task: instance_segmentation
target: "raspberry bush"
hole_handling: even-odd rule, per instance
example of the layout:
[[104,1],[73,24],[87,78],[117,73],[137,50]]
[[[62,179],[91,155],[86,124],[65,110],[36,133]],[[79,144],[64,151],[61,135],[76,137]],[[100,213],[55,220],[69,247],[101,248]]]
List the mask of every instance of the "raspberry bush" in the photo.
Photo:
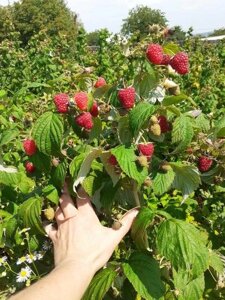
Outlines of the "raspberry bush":
[[[46,238],[42,226],[43,222],[54,221],[54,213],[65,178],[69,177],[71,194],[75,197],[77,188],[80,183],[92,198],[97,214],[104,225],[117,227],[122,213],[135,206],[140,206],[140,212],[132,227],[131,234],[126,237],[116,250],[105,268],[97,273],[83,299],[191,299],[223,299],[225,291],[224,275],[225,229],[224,223],[225,127],[223,104],[212,114],[204,114],[204,107],[192,87],[192,69],[197,63],[201,52],[193,53],[190,49],[191,42],[187,41],[183,49],[167,41],[160,35],[150,37],[137,44],[134,36],[127,41],[120,41],[117,35],[108,40],[108,32],[102,31],[100,39],[100,47],[95,51],[85,47],[85,34],[80,31],[79,44],[75,52],[80,63],[76,65],[68,53],[64,39],[62,51],[59,41],[50,41],[43,37],[32,41],[25,52],[14,45],[10,59],[15,62],[24,55],[28,65],[23,73],[27,81],[20,80],[5,66],[8,58],[4,53],[7,42],[2,43],[0,50],[3,56],[4,67],[12,82],[5,77],[0,94],[1,125],[0,144],[0,198],[0,283],[2,295],[9,295],[43,276],[53,268],[52,246]],[[30,70],[31,55],[41,44],[40,54]],[[221,60],[220,56],[216,53],[215,60]]]

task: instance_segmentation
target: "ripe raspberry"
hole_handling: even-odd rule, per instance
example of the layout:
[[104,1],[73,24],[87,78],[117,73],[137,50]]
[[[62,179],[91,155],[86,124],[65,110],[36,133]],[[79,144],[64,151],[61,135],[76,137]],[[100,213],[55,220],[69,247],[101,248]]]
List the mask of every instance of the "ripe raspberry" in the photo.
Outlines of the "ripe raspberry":
[[90,111],[90,112],[93,117],[97,117],[99,113],[98,108],[97,102],[94,100],[93,105]]
[[162,63],[163,57],[163,51],[162,47],[158,44],[150,44],[147,49],[146,53],[148,60],[154,64],[159,65]]
[[179,52],[171,59],[170,64],[173,69],[178,73],[182,75],[184,75],[188,73],[189,71],[189,59],[187,54],[183,52]]
[[35,170],[36,169],[33,163],[28,161],[25,163],[25,168],[28,173],[33,173]]
[[78,126],[82,127],[88,130],[92,129],[92,128],[94,124],[93,123],[92,116],[89,112],[85,112],[81,114],[76,117],[75,120]]
[[168,65],[169,64],[171,59],[170,55],[164,54],[163,57],[161,64],[164,65]]
[[132,87],[127,87],[129,88],[121,89],[118,93],[118,97],[121,104],[123,108],[128,109],[133,108],[133,107],[135,103],[135,89]]
[[104,78],[103,77],[99,77],[94,86],[96,88],[102,87],[102,86],[106,85],[106,82]]
[[28,156],[31,156],[35,154],[37,150],[36,144],[34,140],[30,139],[27,139],[23,141],[23,145],[25,152]]
[[108,160],[108,163],[112,165],[113,166],[119,165],[118,164],[116,157],[113,155],[111,155]]
[[61,113],[66,113],[68,112],[69,100],[69,96],[67,94],[63,93],[59,94],[58,94],[54,96],[54,102],[56,106],[58,112]]
[[74,97],[76,104],[79,109],[83,111],[86,110],[87,110],[88,102],[88,96],[86,92],[79,92],[77,93],[76,93]]
[[162,135],[161,134],[161,129],[159,124],[154,124],[150,126],[150,131],[153,135],[158,136]]
[[213,161],[213,160],[206,156],[201,156],[198,161],[198,168],[201,172],[205,172],[209,170],[211,168]]
[[142,144],[144,143],[140,144],[139,143],[138,148],[139,154],[147,157],[148,159],[149,160],[152,156],[154,152],[154,145],[155,144],[151,143]]
[[161,133],[165,133],[171,130],[171,124],[170,124],[165,116],[162,115],[158,117],[158,122],[161,129]]

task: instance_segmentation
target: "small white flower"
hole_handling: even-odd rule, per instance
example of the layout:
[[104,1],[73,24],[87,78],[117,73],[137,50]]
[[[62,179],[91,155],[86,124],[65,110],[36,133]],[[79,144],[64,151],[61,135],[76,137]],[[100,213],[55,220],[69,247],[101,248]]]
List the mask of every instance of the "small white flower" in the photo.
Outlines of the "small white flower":
[[26,257],[26,261],[29,263],[31,263],[37,260],[37,258],[35,254],[34,255],[32,254],[27,254]]
[[51,243],[50,245],[49,241],[45,240],[47,241],[44,241],[42,248],[44,251],[47,251],[51,249]]
[[36,256],[37,260],[41,260],[43,258],[43,254],[40,252],[36,254]]
[[7,257],[5,256],[4,256],[0,258],[0,266],[1,266],[7,261]]
[[20,272],[18,273],[16,281],[19,282],[24,282],[28,280],[30,278],[32,270],[28,267],[24,267],[26,268],[22,268]]
[[27,257],[23,256],[19,258],[18,259],[16,263],[18,265],[22,264],[22,263],[26,262],[26,258]]

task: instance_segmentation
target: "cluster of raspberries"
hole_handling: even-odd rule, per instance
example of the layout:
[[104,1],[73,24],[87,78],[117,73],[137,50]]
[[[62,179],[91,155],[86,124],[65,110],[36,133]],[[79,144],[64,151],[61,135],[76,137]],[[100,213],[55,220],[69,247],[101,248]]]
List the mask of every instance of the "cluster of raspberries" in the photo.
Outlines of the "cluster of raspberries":
[[188,55],[184,52],[180,52],[173,56],[167,55],[169,54],[164,54],[163,48],[158,44],[150,44],[147,49],[146,53],[148,60],[152,63],[156,65],[169,65],[178,73],[182,75],[189,73],[189,60]]
[[[88,95],[86,92],[80,91],[81,92],[77,92],[74,96],[74,101],[79,111],[79,115],[75,117],[75,121],[77,125],[84,128],[88,130],[92,129],[93,125],[93,117],[97,117],[99,113],[99,110],[97,102],[94,99],[90,108],[90,103]],[[54,101],[56,108],[59,113],[65,114],[69,112],[69,105],[70,99],[69,95],[68,95],[64,93],[61,93],[54,96]],[[95,84],[94,85],[95,88],[100,88],[107,84],[106,83],[105,79],[103,77],[99,77]]]
[[[37,147],[35,141],[32,139],[27,139],[23,141],[23,147],[26,154],[26,155],[31,156],[33,156],[37,151]],[[33,173],[35,170],[36,169],[33,163],[29,161],[26,161],[25,164],[25,168],[28,173]]]

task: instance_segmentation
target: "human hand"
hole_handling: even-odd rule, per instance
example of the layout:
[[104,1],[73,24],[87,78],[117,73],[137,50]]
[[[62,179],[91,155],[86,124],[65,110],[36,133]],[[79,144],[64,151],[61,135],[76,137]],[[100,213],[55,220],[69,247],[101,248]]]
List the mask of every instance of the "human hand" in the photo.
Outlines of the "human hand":
[[82,188],[79,189],[76,203],[76,207],[69,194],[67,185],[65,184],[63,193],[60,199],[60,205],[56,211],[55,216],[58,227],[57,229],[50,225],[46,226],[46,232],[53,242],[55,263],[56,268],[66,264],[66,265],[70,265],[74,263],[81,266],[86,266],[95,273],[99,269],[104,266],[111,256],[115,248],[126,234],[129,230],[135,218],[138,213],[138,209],[133,209],[127,212],[120,221],[122,225],[118,230],[102,226],[92,206],[90,198]]

